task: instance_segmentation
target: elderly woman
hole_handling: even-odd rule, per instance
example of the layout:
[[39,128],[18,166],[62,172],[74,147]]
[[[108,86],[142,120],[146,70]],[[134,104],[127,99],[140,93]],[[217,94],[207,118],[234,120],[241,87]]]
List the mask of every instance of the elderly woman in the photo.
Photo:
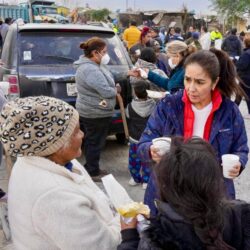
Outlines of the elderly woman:
[[82,140],[84,135],[79,126],[79,115],[73,107],[60,100],[48,97],[29,97],[11,102],[6,104],[0,116],[0,136],[5,148],[10,155],[17,158],[10,177],[8,198],[9,214],[9,219],[13,242],[17,249],[49,250],[58,249],[72,249],[76,250],[85,249],[115,249],[120,240],[120,228],[118,218],[114,216],[106,196],[94,183],[86,171],[75,158],[80,157]]
[[[221,164],[221,158],[223,154],[234,154],[238,155],[240,159],[240,163],[234,167],[230,174],[231,179],[224,179],[228,198],[235,199],[235,193],[233,181],[245,168],[248,158],[248,152],[247,137],[243,118],[236,104],[229,99],[233,94],[242,94],[243,91],[237,83],[234,66],[229,57],[224,52],[213,49],[213,51],[200,51],[191,55],[186,59],[185,64],[184,91],[180,91],[173,95],[168,95],[158,104],[157,108],[148,121],[147,127],[141,137],[139,144],[138,151],[145,160],[159,162],[161,158],[157,150],[151,143],[154,138],[165,136],[169,137],[178,135],[187,138],[198,136],[210,142],[216,152],[218,160]],[[152,214],[156,214],[154,199],[157,195],[157,190],[154,183],[153,177],[149,182],[145,197],[145,202],[151,206]]]
[[85,134],[84,146],[86,162],[84,166],[94,181],[101,181],[101,178],[108,173],[104,170],[100,169],[99,162],[102,148],[103,148],[110,126],[112,117],[114,113],[114,109],[116,102],[116,97],[117,91],[113,77],[105,65],[109,63],[110,58],[108,54],[106,42],[98,37],[94,37],[80,44],[80,48],[84,50],[84,55],[77,61],[78,67],[76,74],[76,81],[78,93],[76,104],[76,108],[80,115],[80,125]]

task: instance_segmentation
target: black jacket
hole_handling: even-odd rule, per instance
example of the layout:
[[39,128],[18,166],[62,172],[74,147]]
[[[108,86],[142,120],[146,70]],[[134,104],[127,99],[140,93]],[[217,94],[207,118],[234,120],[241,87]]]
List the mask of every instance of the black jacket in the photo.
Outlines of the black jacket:
[[230,57],[240,56],[242,52],[242,45],[239,39],[236,35],[230,35],[223,41],[221,49],[227,52]]
[[241,56],[238,61],[236,65],[238,74],[245,84],[249,87],[250,87],[250,48],[246,48]]
[[[167,250],[204,250],[206,249],[204,245],[196,235],[192,225],[179,215],[166,203],[161,203],[158,208],[160,212],[156,218],[152,220],[150,227],[141,234],[141,238],[140,239],[136,229],[130,229],[122,231],[122,243],[118,246],[117,250],[158,250],[162,249]],[[223,238],[226,243],[238,250],[246,250],[250,249],[250,205],[239,201],[233,201],[225,208],[224,219]]]

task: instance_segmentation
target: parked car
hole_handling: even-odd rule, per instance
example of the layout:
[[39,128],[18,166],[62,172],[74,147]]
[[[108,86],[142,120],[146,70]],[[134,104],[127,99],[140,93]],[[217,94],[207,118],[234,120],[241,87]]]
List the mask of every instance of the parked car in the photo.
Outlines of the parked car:
[[[131,87],[126,72],[133,66],[127,52],[119,38],[110,28],[85,25],[61,24],[23,24],[25,25],[12,24],[9,30],[2,50],[0,70],[0,81],[9,82],[10,86],[9,91],[9,98],[44,95],[59,98],[75,106],[77,93],[75,81],[76,66],[73,63],[79,59],[83,52],[79,47],[80,43],[94,36],[102,38],[107,42],[108,52],[111,59],[108,66],[115,79],[115,82],[121,84],[123,101],[125,106],[132,100]],[[124,141],[122,121],[118,106],[116,106],[116,111],[113,118],[110,134],[116,134],[119,141]]]

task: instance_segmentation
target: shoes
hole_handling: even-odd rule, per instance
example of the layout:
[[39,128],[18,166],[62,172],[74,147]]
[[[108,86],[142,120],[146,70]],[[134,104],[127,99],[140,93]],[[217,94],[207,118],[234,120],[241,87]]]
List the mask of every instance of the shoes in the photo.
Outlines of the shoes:
[[95,182],[102,182],[101,178],[102,178],[107,175],[110,174],[105,170],[101,170],[100,168],[99,173],[99,175],[95,176],[91,176],[92,180]]
[[130,186],[135,186],[140,184],[136,182],[135,182],[133,178],[130,178],[129,183]]
[[142,185],[142,189],[145,190],[147,189],[147,185],[149,185],[147,183],[143,183]]

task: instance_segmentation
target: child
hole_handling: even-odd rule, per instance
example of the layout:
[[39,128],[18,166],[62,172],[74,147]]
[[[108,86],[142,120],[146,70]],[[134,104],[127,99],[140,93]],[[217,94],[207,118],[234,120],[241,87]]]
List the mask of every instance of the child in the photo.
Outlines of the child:
[[142,183],[143,189],[146,189],[150,174],[150,169],[148,165],[140,159],[137,153],[137,145],[142,133],[146,126],[147,121],[149,117],[153,111],[156,105],[155,101],[153,99],[149,99],[146,90],[150,88],[148,82],[142,80],[138,81],[134,87],[135,98],[127,107],[126,111],[126,115],[128,119],[128,123],[130,136],[129,161],[128,167],[131,175],[132,176],[128,183],[133,186]]

